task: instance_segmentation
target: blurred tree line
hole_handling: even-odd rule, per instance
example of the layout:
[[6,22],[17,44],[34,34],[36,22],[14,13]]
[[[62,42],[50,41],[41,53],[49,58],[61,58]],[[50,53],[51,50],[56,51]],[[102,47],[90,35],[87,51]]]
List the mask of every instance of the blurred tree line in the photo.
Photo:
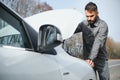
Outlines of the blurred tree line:
[[114,59],[120,59],[120,42],[116,42],[111,38],[109,37],[107,40],[107,44],[106,42],[108,52],[109,54],[109,58]]
[[32,15],[35,14],[46,11],[51,10],[52,10],[52,7],[45,2],[40,2],[40,0],[0,0],[2,2],[10,8],[12,9],[24,18]]
[[[10,8],[11,8],[16,12],[22,16],[23,18],[31,16],[31,15],[46,11],[54,9],[50,6],[50,5],[45,2],[40,2],[40,0],[0,0],[2,2]],[[82,42],[83,44],[82,37],[82,33],[77,33],[79,34],[74,34],[73,36],[68,39],[64,40],[64,44],[63,47],[67,53],[68,53],[73,56],[81,58],[83,58],[82,56],[83,50],[83,46]],[[108,57],[111,59],[117,59],[119,58],[120,60],[120,42],[116,42],[111,38],[109,37],[107,40],[106,44],[108,52]]]

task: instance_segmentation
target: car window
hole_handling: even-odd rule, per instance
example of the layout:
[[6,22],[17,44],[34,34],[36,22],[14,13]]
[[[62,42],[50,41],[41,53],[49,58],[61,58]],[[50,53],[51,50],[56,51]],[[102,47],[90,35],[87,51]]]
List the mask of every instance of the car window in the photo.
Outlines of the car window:
[[25,29],[24,31],[23,27],[18,19],[10,14],[10,13],[6,11],[1,7],[0,8],[0,45],[4,46],[2,45],[8,46],[19,47],[26,48],[27,47],[28,48],[29,43],[28,42],[30,41],[27,41],[28,39],[26,35],[25,34]]
[[5,45],[13,46],[20,47],[24,47],[23,41],[21,36],[20,32],[13,27],[9,24],[3,20],[1,18],[0,21],[0,44]]

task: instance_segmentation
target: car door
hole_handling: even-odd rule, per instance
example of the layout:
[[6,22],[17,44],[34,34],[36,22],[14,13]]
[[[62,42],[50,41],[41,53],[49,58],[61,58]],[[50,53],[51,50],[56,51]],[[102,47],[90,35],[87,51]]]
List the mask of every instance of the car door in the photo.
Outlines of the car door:
[[0,2],[0,80],[61,80],[60,70],[59,69],[58,64],[52,57],[56,55],[43,54],[36,52],[35,52],[33,47],[31,43],[30,42],[30,38],[28,38],[29,34],[26,33],[26,31],[23,26],[21,22],[18,18],[18,16],[14,16],[15,14],[14,12],[14,15],[12,11],[11,11]]

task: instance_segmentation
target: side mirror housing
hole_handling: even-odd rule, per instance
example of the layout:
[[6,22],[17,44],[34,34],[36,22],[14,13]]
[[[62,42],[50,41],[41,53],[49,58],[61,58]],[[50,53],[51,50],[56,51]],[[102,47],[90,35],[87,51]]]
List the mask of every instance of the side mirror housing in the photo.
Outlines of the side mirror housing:
[[40,52],[44,52],[48,51],[52,49],[60,44],[61,44],[62,40],[62,36],[61,33],[58,28],[52,25],[46,24],[47,25],[42,25],[39,30],[38,41],[38,51]]

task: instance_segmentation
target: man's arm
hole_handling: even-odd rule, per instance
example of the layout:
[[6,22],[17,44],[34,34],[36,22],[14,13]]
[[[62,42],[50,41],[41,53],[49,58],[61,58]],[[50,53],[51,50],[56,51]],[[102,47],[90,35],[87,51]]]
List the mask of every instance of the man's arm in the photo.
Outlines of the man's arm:
[[96,58],[100,47],[102,47],[105,43],[107,38],[108,32],[108,27],[106,23],[104,21],[103,24],[100,24],[100,28],[97,34],[96,35],[92,48],[89,58],[90,59],[92,60]]

